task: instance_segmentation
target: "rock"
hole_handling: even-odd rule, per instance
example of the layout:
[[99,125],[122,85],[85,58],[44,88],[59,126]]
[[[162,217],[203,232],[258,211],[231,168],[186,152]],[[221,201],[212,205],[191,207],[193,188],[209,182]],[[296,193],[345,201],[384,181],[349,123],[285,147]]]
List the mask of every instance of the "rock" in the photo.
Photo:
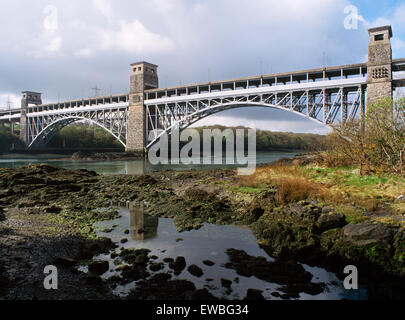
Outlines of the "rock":
[[393,233],[393,228],[388,225],[382,224],[380,223],[376,224],[369,222],[364,222],[357,224],[350,224],[346,225],[343,229],[343,233],[345,240],[351,243],[356,246],[364,246],[376,243],[381,243],[383,242],[388,243],[391,241]]
[[318,232],[321,233],[327,230],[333,229],[336,228],[340,228],[346,225],[345,216],[342,214],[335,213],[332,211],[326,211],[328,212],[323,212],[318,219],[315,225]]
[[175,272],[175,274],[180,274],[182,270],[184,270],[186,266],[186,262],[184,257],[180,256],[173,261],[174,262],[169,263],[169,268],[173,269]]
[[254,276],[262,280],[269,282],[273,282],[282,284],[293,283],[306,283],[310,282],[312,278],[312,274],[306,271],[301,264],[294,262],[278,261],[278,260],[271,262],[267,261],[264,257],[256,257],[248,255],[245,251],[233,249],[229,249],[226,251],[231,261],[224,266],[227,268],[235,269],[238,275],[249,277]]
[[150,260],[149,259],[146,254],[139,254],[141,255],[137,255],[135,259],[135,263],[138,264],[148,264],[146,263]]
[[217,298],[210,293],[207,289],[208,288],[204,288],[194,291],[190,291],[186,294],[186,298],[187,300],[208,301],[218,300]]
[[90,272],[95,274],[100,275],[108,271],[109,269],[109,262],[107,261],[94,261],[89,264],[88,268]]
[[161,263],[151,263],[149,267],[150,270],[154,272],[156,272],[162,269],[163,269],[163,264]]
[[168,258],[164,258],[163,261],[166,263],[173,263],[174,261],[174,259],[172,258],[166,257]]
[[263,208],[259,207],[255,207],[251,210],[251,214],[256,222],[256,220],[257,220],[264,214],[265,210]]
[[57,266],[68,267],[72,267],[76,265],[77,263],[78,262],[74,259],[66,257],[57,257],[56,259],[55,257],[54,264]]
[[96,285],[100,284],[102,283],[102,279],[97,275],[93,273],[92,274],[91,272],[86,275],[86,280],[89,284]]
[[204,264],[208,266],[212,266],[216,264],[215,263],[209,260],[204,260],[203,263]]
[[225,288],[226,288],[230,289],[232,284],[232,281],[224,278],[221,278],[220,281],[221,281],[221,285]]
[[245,296],[244,300],[265,300],[265,299],[262,294],[262,291],[260,290],[254,289],[250,289],[250,287],[247,291],[246,298]]
[[324,283],[292,283],[277,289],[278,290],[286,293],[281,296],[283,299],[294,298],[299,298],[301,292],[306,293],[310,295],[317,295],[323,292],[325,285]]
[[124,232],[124,234],[129,234],[130,232],[127,228]]
[[120,243],[124,244],[124,243],[128,242],[128,239],[124,238],[122,239],[121,239]]
[[203,274],[203,270],[201,268],[196,265],[190,265],[187,270],[188,270],[189,273],[197,277],[201,277]]

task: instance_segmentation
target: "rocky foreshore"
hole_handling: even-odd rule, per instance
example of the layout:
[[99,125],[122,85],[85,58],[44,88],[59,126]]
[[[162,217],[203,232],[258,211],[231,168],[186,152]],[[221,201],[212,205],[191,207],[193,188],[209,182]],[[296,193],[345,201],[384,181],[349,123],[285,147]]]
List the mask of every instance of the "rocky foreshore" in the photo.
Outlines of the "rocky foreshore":
[[[168,171],[139,176],[120,175],[104,176],[85,170],[70,171],[46,165],[31,165],[18,169],[0,169],[0,264],[0,297],[4,299],[114,299],[112,288],[124,279],[112,279],[103,282],[97,273],[98,267],[87,273],[78,272],[75,267],[101,252],[107,252],[115,246],[109,240],[95,237],[93,223],[100,220],[111,220],[117,216],[115,203],[131,201],[145,203],[148,214],[173,218],[178,230],[199,229],[204,222],[223,224],[239,224],[249,226],[267,252],[281,263],[289,261],[293,275],[298,267],[290,261],[297,260],[313,265],[322,266],[341,275],[344,265],[355,264],[359,269],[361,283],[367,287],[370,298],[387,298],[404,299],[405,277],[405,232],[403,227],[390,220],[384,223],[371,219],[357,223],[348,223],[343,215],[311,198],[281,206],[276,205],[277,188],[270,188],[258,194],[242,194],[233,188],[239,179],[234,170],[213,170],[180,172]],[[173,282],[168,275],[160,274],[148,280],[145,267],[154,263],[145,252],[134,256],[133,267],[123,270],[124,277],[142,279],[141,285],[146,291],[134,291],[128,298],[160,298],[162,293],[153,291],[157,283],[166,284],[166,293],[171,287],[175,298],[179,288],[185,287],[176,297],[182,299],[214,298],[205,290],[196,290],[193,284]],[[247,264],[252,274],[264,277],[263,268],[275,268],[241,252],[229,251],[231,262],[228,267],[242,270]],[[60,282],[64,283],[63,288],[55,293],[44,290],[40,284],[43,280],[43,266],[55,263],[62,267]],[[316,292],[320,289],[309,286],[303,272],[302,289]],[[297,295],[291,287],[284,289],[293,297]]]
[[71,157],[72,160],[89,161],[105,161],[124,160],[128,160],[143,159],[144,155],[140,153],[130,152],[95,152],[83,151],[80,151],[73,153]]

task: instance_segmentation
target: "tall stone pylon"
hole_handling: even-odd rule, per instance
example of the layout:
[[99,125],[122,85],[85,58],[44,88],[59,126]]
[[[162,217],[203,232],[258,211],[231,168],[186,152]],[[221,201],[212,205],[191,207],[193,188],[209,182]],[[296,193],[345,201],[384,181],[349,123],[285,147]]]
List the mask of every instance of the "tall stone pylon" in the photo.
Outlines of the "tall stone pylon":
[[144,103],[144,92],[145,90],[158,88],[158,79],[157,70],[158,66],[143,61],[131,64],[130,81],[129,103],[128,114],[127,134],[126,141],[126,151],[141,152],[144,154],[147,140],[146,123],[146,117]]
[[391,26],[384,26],[380,27],[368,29],[370,38],[368,49],[367,96],[367,107],[375,103],[383,97],[387,97],[392,98],[393,93],[392,84],[392,49],[390,40],[392,36],[392,30]]
[[25,142],[27,148],[29,139],[28,134],[29,134],[28,129],[28,117],[27,119],[28,108],[29,104],[38,105],[42,104],[42,100],[41,93],[29,91],[23,91],[22,93],[21,106],[20,127],[20,139]]

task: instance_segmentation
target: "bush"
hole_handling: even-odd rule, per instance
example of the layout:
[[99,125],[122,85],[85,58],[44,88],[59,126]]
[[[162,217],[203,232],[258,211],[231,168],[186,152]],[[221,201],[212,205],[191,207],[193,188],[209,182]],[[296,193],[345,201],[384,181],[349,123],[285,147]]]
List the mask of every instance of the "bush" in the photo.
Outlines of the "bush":
[[320,159],[321,164],[328,166],[356,166],[360,167],[360,174],[384,172],[389,172],[405,174],[405,99],[400,99],[394,103],[390,98],[384,98],[375,104],[369,107],[366,115],[365,124],[359,119],[350,120],[345,123],[341,123],[333,127],[333,132],[327,136],[326,145],[326,153]]

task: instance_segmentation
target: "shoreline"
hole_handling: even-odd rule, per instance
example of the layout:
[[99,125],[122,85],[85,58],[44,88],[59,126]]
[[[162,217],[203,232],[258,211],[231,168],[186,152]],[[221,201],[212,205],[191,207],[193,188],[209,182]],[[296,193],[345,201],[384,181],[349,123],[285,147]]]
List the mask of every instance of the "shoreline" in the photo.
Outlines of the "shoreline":
[[[114,208],[110,206],[111,201],[121,201],[148,202],[147,214],[173,218],[178,230],[198,229],[205,222],[220,224],[239,224],[249,227],[255,234],[260,245],[272,256],[282,261],[294,259],[313,265],[323,266],[340,274],[345,263],[355,263],[368,274],[362,273],[362,280],[377,281],[376,289],[369,283],[364,285],[371,287],[371,298],[391,297],[403,299],[403,287],[395,288],[394,284],[403,285],[405,277],[404,267],[399,264],[405,251],[405,231],[390,221],[383,223],[373,219],[350,224],[344,216],[326,205],[312,199],[297,201],[281,206],[275,203],[277,188],[265,188],[259,191],[238,186],[239,178],[233,169],[219,169],[175,172],[171,171],[155,172],[140,176],[102,176],[87,170],[70,171],[46,165],[32,165],[19,169],[1,169],[0,216],[4,215],[6,220],[2,222],[0,249],[17,248],[23,252],[26,244],[17,245],[21,241],[9,234],[26,233],[17,226],[22,225],[29,229],[38,224],[34,236],[47,242],[69,243],[72,249],[51,251],[47,256],[57,255],[64,264],[78,264],[85,257],[89,258],[97,253],[111,249],[112,245],[108,240],[95,238],[93,223],[102,220],[109,220],[115,217]],[[103,281],[91,274],[78,275],[71,265],[64,268],[68,281],[80,281],[85,290],[76,296],[80,300],[89,298],[87,292],[107,292],[105,299],[117,298],[108,294],[110,283]],[[10,270],[9,264],[13,264],[17,274],[23,263],[12,258],[22,254],[13,254],[11,258],[0,262],[0,269]],[[311,160],[302,155],[292,159],[279,159],[278,163],[301,165]],[[41,264],[41,255],[34,258],[26,253],[25,257],[36,265]],[[105,213],[95,212],[94,208],[110,208]],[[60,294],[62,298],[74,293],[68,291]],[[39,298],[50,298],[40,290]],[[27,286],[26,295],[34,294]],[[59,251],[67,253],[64,258]],[[36,247],[35,242],[27,245]],[[28,233],[24,237],[34,237]],[[4,278],[13,276],[12,272]]]

